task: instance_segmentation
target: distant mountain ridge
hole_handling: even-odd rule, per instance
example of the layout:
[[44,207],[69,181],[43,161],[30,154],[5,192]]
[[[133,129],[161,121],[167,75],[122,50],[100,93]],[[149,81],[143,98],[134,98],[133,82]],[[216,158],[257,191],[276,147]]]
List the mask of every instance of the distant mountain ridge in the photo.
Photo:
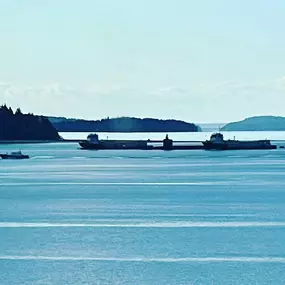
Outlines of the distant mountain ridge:
[[200,127],[192,123],[188,123],[180,120],[164,120],[149,118],[145,118],[143,119],[131,117],[107,118],[99,120],[94,120],[70,119],[62,117],[47,117],[59,133],[60,132],[120,132],[124,133],[133,132],[197,132],[201,130]]
[[285,117],[273,116],[257,116],[253,117],[247,118],[241,121],[229,123],[222,127],[221,131],[285,131]]

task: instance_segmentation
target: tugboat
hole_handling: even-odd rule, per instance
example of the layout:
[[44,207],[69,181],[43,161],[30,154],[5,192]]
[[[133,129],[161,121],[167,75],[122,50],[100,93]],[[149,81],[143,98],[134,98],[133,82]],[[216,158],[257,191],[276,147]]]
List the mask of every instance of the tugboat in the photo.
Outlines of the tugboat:
[[276,149],[277,147],[276,145],[272,145],[270,141],[271,140],[261,140],[249,141],[229,140],[224,140],[223,134],[219,133],[215,133],[211,135],[210,140],[207,140],[203,142],[204,148],[207,150],[251,150],[272,149]]
[[27,155],[22,154],[21,151],[16,151],[18,152],[13,152],[4,154],[0,154],[0,157],[3,159],[29,159],[29,156]]

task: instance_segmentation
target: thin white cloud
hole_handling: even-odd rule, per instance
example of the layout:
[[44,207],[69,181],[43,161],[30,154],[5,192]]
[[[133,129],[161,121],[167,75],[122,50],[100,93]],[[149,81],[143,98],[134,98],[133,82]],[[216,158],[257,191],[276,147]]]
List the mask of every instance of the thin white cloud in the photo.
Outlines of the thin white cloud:
[[6,82],[0,82],[0,103],[6,103],[14,108],[21,107],[23,111],[41,114],[74,117],[92,118],[96,119],[108,116],[130,116],[175,118],[198,122],[220,122],[240,119],[254,115],[268,114],[277,115],[285,115],[284,109],[285,99],[285,76],[265,82],[259,82],[250,84],[231,80],[216,83],[185,87],[175,86],[168,86],[151,90],[144,88],[137,89],[119,86],[102,87],[98,85],[92,85],[84,87],[77,87],[58,84],[54,84],[43,86],[20,86]]

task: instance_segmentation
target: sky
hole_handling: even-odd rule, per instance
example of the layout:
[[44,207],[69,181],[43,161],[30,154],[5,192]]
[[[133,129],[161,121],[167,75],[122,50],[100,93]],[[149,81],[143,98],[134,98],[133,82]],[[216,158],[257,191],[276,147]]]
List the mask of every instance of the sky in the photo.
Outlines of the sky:
[[237,1],[221,0],[70,0],[0,0],[0,104],[5,103],[15,108],[20,107],[23,111],[38,114],[93,119],[108,117],[126,116],[182,119],[186,121],[198,123],[218,123],[234,121],[257,115],[272,115],[285,116],[285,39],[284,35],[285,19],[285,0],[241,0]]

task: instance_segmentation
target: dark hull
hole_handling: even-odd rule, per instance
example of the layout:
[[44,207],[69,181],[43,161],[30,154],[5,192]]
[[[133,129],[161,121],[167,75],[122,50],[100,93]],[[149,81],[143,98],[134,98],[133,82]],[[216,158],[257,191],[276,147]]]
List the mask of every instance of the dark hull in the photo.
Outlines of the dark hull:
[[119,141],[111,143],[105,143],[95,144],[87,142],[83,141],[85,142],[79,142],[79,144],[82,149],[93,150],[191,150],[204,149],[203,145],[175,145],[169,148],[165,148],[164,146],[146,145],[141,145],[137,144],[131,145],[125,144]]
[[275,145],[262,144],[256,143],[258,144],[248,143],[250,144],[245,143],[235,144],[221,144],[209,142],[203,142],[203,143],[205,150],[268,150],[275,149],[278,147]]
[[28,155],[16,156],[11,155],[7,154],[0,154],[0,157],[3,159],[29,159],[29,156]]
[[205,149],[204,146],[200,145],[175,145],[171,148],[166,148],[162,146],[155,146],[152,148],[150,149],[157,150],[166,150],[164,151],[173,150],[198,150]]
[[79,146],[80,145],[82,149],[95,150],[125,150],[130,149],[145,150],[153,148],[150,146],[141,146],[137,145],[129,146],[122,143],[106,144],[102,143],[98,144],[94,144],[87,142],[79,142]]

